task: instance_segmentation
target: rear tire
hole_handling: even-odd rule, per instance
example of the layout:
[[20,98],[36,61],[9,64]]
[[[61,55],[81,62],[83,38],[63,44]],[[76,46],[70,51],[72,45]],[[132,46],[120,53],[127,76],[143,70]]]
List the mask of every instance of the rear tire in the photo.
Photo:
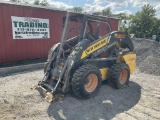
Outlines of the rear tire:
[[128,86],[130,75],[130,70],[127,64],[123,63],[118,63],[114,65],[110,68],[108,80],[109,85],[113,87],[113,88],[120,89],[126,86],[127,84]]
[[101,86],[102,81],[101,74],[98,68],[94,66],[90,65],[83,65],[83,66],[76,70],[74,74],[71,82],[72,88],[73,91],[75,95],[81,98],[83,98],[87,99],[92,97],[96,95],[99,90]]

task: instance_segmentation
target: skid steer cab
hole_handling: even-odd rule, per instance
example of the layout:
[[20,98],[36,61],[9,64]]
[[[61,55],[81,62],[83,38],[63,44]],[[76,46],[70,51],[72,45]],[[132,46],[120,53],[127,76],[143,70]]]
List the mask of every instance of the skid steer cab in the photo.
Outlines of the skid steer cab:
[[73,16],[63,17],[63,31],[62,38],[60,43],[54,45],[50,50],[48,55],[48,59],[44,67],[44,77],[42,81],[40,81],[36,87],[45,97],[46,101],[50,102],[56,98],[56,96],[63,96],[71,88],[75,95],[83,99],[87,99],[92,97],[96,95],[99,90],[101,86],[102,81],[108,81],[109,85],[117,89],[123,88],[128,84],[131,72],[132,74],[136,67],[136,54],[133,52],[134,50],[133,44],[130,38],[126,34],[121,32],[113,31],[112,32],[110,24],[105,18],[85,15],[77,15]]

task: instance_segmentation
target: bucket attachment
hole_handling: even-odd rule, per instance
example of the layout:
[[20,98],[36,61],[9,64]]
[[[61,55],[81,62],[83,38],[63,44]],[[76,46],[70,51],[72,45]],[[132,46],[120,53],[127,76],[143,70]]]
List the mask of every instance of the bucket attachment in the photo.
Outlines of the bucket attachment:
[[54,100],[53,95],[53,93],[52,92],[48,92],[48,90],[40,85],[34,85],[30,88],[34,90],[37,89],[41,96],[45,98],[45,102],[46,101],[50,103]]
[[54,91],[54,88],[50,85],[46,83],[42,82],[38,82],[40,83],[37,85],[33,85],[31,89],[37,89],[40,94],[45,100],[46,102],[51,103],[53,100],[60,101],[63,99],[64,95],[64,94],[59,91],[58,93],[58,91]]
[[51,103],[53,100],[53,94],[51,92],[47,92],[46,94],[45,101]]

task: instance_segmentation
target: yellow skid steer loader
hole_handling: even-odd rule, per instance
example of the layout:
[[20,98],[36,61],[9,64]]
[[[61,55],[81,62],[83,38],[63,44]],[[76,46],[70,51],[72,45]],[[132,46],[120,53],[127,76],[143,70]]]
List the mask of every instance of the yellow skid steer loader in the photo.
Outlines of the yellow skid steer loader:
[[[133,52],[134,50],[133,44],[130,38],[125,33],[119,32],[112,32],[110,24],[105,18],[100,17],[84,15],[73,15],[75,16],[63,17],[63,32],[62,38],[60,43],[54,45],[50,50],[48,55],[48,59],[45,65],[44,70],[45,75],[43,80],[38,83],[37,88],[44,96],[47,101],[50,102],[53,100],[56,95],[63,95],[70,89],[72,89],[76,96],[81,98],[86,99],[90,98],[96,95],[99,90],[101,86],[102,81],[108,81],[109,85],[117,89],[123,88],[128,84],[131,72],[132,74],[136,67],[136,54]],[[74,30],[74,34],[71,35],[71,38],[68,38],[68,33],[72,33]],[[77,28],[73,27],[73,24],[77,24]],[[68,31],[68,26],[74,28],[70,28]],[[71,22],[71,24],[68,23]]]

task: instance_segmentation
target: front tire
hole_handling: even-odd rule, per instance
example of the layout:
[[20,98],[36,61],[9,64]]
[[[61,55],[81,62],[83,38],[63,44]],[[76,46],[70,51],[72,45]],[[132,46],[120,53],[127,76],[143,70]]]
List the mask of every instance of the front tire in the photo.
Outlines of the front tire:
[[113,88],[120,89],[126,86],[126,84],[127,86],[129,81],[130,75],[130,70],[127,64],[125,63],[118,63],[114,65],[110,68],[108,80],[109,85],[113,87]]
[[99,90],[101,86],[102,81],[101,74],[98,68],[94,66],[90,65],[83,65],[83,66],[76,70],[73,76],[71,83],[73,92],[75,93],[75,95],[81,98],[83,98],[87,99],[92,97],[96,95]]

